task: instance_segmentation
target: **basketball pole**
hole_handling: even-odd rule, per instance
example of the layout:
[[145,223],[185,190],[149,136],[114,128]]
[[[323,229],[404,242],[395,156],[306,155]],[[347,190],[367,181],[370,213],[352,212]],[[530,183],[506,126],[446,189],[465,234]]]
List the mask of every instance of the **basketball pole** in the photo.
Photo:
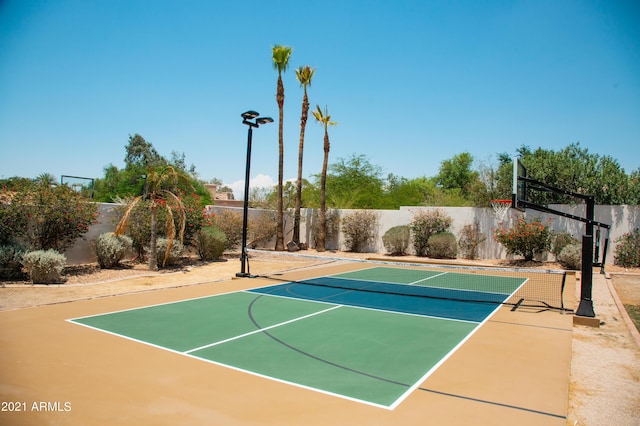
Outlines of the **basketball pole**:
[[575,315],[587,317],[595,317],[592,298],[593,274],[593,237],[594,223],[595,201],[593,196],[585,196],[586,208],[586,216],[585,233],[582,240],[582,257],[581,280],[581,291],[580,302]]

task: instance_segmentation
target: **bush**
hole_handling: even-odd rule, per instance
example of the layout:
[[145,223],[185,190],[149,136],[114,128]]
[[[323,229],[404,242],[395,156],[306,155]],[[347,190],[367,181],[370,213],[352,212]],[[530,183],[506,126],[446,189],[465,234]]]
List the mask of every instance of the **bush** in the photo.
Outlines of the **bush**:
[[486,240],[486,236],[480,232],[479,222],[475,222],[473,225],[469,224],[465,225],[462,230],[458,242],[458,246],[462,252],[462,256],[467,259],[476,259],[478,256],[478,250],[480,245]]
[[574,244],[580,244],[582,243],[570,234],[566,232],[560,232],[553,235],[552,252],[557,259],[560,254],[566,246]]
[[242,240],[243,216],[244,215],[223,209],[212,218],[212,225],[219,229],[225,234],[227,241],[225,246],[225,250],[232,250],[240,245]]
[[[15,217],[15,213],[27,218],[27,224],[21,235],[13,235],[13,239],[17,238],[28,243],[31,249],[40,250],[52,249],[61,251],[73,245],[76,240],[84,235],[88,230],[90,225],[97,222],[97,204],[88,201],[81,195],[66,185],[51,186],[47,184],[39,184],[23,190],[16,193],[7,209],[16,211],[2,211],[3,222],[8,218]],[[23,223],[19,223],[17,228],[21,229]],[[7,227],[5,222],[2,228]]]
[[455,236],[449,232],[440,232],[431,236],[428,241],[428,254],[430,258],[447,259],[455,259],[457,256],[457,245]]
[[535,218],[529,221],[521,217],[516,222],[511,228],[499,228],[494,231],[494,237],[496,241],[503,245],[506,249],[508,254],[518,255],[522,255],[526,261],[532,261],[535,255],[550,249],[551,243],[551,231],[548,226],[542,223],[540,218]]
[[363,252],[374,239],[377,229],[377,216],[373,212],[365,210],[358,210],[346,215],[341,222],[346,246],[348,251],[357,252]]
[[400,226],[396,226],[391,228],[386,231],[382,238],[385,249],[393,255],[405,255],[410,241],[410,227],[405,225]]
[[157,254],[157,261],[158,267],[162,267],[172,265],[176,263],[180,258],[184,250],[184,245],[178,240],[174,240],[168,255],[165,260],[165,256],[169,240],[165,238],[158,238],[156,242]]
[[13,243],[0,246],[0,278],[13,279],[22,277],[25,275],[22,270],[22,257],[28,252],[28,248],[22,244],[18,243]]
[[433,210],[419,210],[414,216],[411,225],[411,230],[413,234],[413,242],[416,255],[421,256],[426,256],[428,249],[428,239],[434,234],[447,231],[451,225],[452,221],[451,217],[443,211],[439,209],[435,209]]
[[582,266],[582,244],[567,244],[562,250],[557,257],[558,262],[566,269],[575,270],[581,270]]
[[[140,201],[129,213],[128,225],[126,231],[126,235],[132,239],[132,248],[138,260],[143,261],[145,257],[145,249],[149,247],[151,235],[151,214],[148,201]],[[127,210],[132,200],[123,201],[123,205],[117,207],[118,215],[118,222],[120,221]]]
[[66,261],[66,257],[62,254],[54,250],[50,249],[45,251],[43,250],[34,251],[27,253],[23,256],[22,263],[31,280],[35,284],[39,284],[60,283],[64,282],[62,274]]
[[226,241],[226,237],[223,232],[216,228],[210,227],[204,227],[197,233],[195,241],[198,255],[201,260],[208,261],[219,259],[222,255],[225,249]]
[[276,223],[275,212],[269,211],[263,211],[254,219],[249,224],[249,242],[247,245],[253,248],[257,247],[259,245],[265,245],[273,238],[276,233]]
[[614,260],[614,264],[625,267],[640,267],[640,231],[637,227],[634,231],[624,234],[616,240],[616,244]]
[[[336,209],[326,209],[325,214],[325,247],[330,244],[335,242],[339,234],[340,224],[340,220],[339,211]],[[312,213],[311,230],[311,236],[314,246],[317,247],[317,243],[319,224],[319,211],[315,208]]]
[[95,248],[97,259],[100,267],[105,269],[117,266],[127,253],[131,250],[133,241],[131,238],[125,235],[116,235],[112,232],[100,234],[96,240]]
[[25,235],[28,222],[28,215],[23,214],[20,208],[13,203],[9,204],[4,204],[0,203],[0,246],[8,246],[10,245]]

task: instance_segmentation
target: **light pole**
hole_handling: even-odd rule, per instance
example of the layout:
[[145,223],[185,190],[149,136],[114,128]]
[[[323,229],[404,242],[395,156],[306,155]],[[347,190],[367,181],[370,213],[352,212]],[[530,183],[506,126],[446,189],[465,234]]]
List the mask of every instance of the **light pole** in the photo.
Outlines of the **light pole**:
[[248,133],[247,152],[246,163],[245,184],[244,193],[243,216],[242,243],[240,262],[241,260],[241,271],[236,273],[236,277],[251,277],[249,270],[247,248],[246,249],[247,239],[248,213],[249,183],[250,177],[251,148],[252,144],[252,128],[257,128],[261,125],[273,122],[273,119],[269,117],[259,117],[259,113],[255,111],[248,111],[240,115],[243,119],[242,123],[248,126]]

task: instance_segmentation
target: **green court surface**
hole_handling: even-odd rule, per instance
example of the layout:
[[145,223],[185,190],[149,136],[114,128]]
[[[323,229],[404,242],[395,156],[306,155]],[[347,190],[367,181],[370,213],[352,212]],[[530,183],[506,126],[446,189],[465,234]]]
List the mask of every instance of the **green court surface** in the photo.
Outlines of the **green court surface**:
[[376,310],[308,300],[302,300],[251,292],[238,292],[69,320],[72,322],[178,353],[278,381],[385,408],[393,409],[480,326],[478,322],[454,320]]

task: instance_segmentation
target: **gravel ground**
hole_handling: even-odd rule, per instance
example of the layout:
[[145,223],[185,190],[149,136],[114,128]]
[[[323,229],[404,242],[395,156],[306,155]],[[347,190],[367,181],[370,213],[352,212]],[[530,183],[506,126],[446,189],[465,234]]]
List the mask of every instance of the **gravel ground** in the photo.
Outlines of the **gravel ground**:
[[[573,351],[570,387],[568,425],[640,425],[640,336],[623,312],[622,303],[640,305],[640,269],[629,271],[612,266],[607,268],[609,275],[594,274],[593,301],[596,314],[601,323],[600,327],[575,326],[573,332]],[[36,306],[168,288],[230,279],[240,270],[237,254],[221,261],[204,263],[192,258],[186,259],[178,266],[156,272],[147,271],[146,265],[127,263],[120,269],[102,270],[95,264],[66,268],[66,283],[59,285],[33,285],[25,281],[0,282],[0,310],[19,309]],[[370,253],[318,252],[310,250],[295,254],[251,251],[251,270],[266,273],[309,267],[334,262],[343,257],[357,258],[384,257]],[[475,262],[475,264],[560,269],[559,265],[552,263],[534,263],[502,261]],[[406,261],[421,259],[408,256],[400,259]],[[620,302],[618,292],[625,301]]]

